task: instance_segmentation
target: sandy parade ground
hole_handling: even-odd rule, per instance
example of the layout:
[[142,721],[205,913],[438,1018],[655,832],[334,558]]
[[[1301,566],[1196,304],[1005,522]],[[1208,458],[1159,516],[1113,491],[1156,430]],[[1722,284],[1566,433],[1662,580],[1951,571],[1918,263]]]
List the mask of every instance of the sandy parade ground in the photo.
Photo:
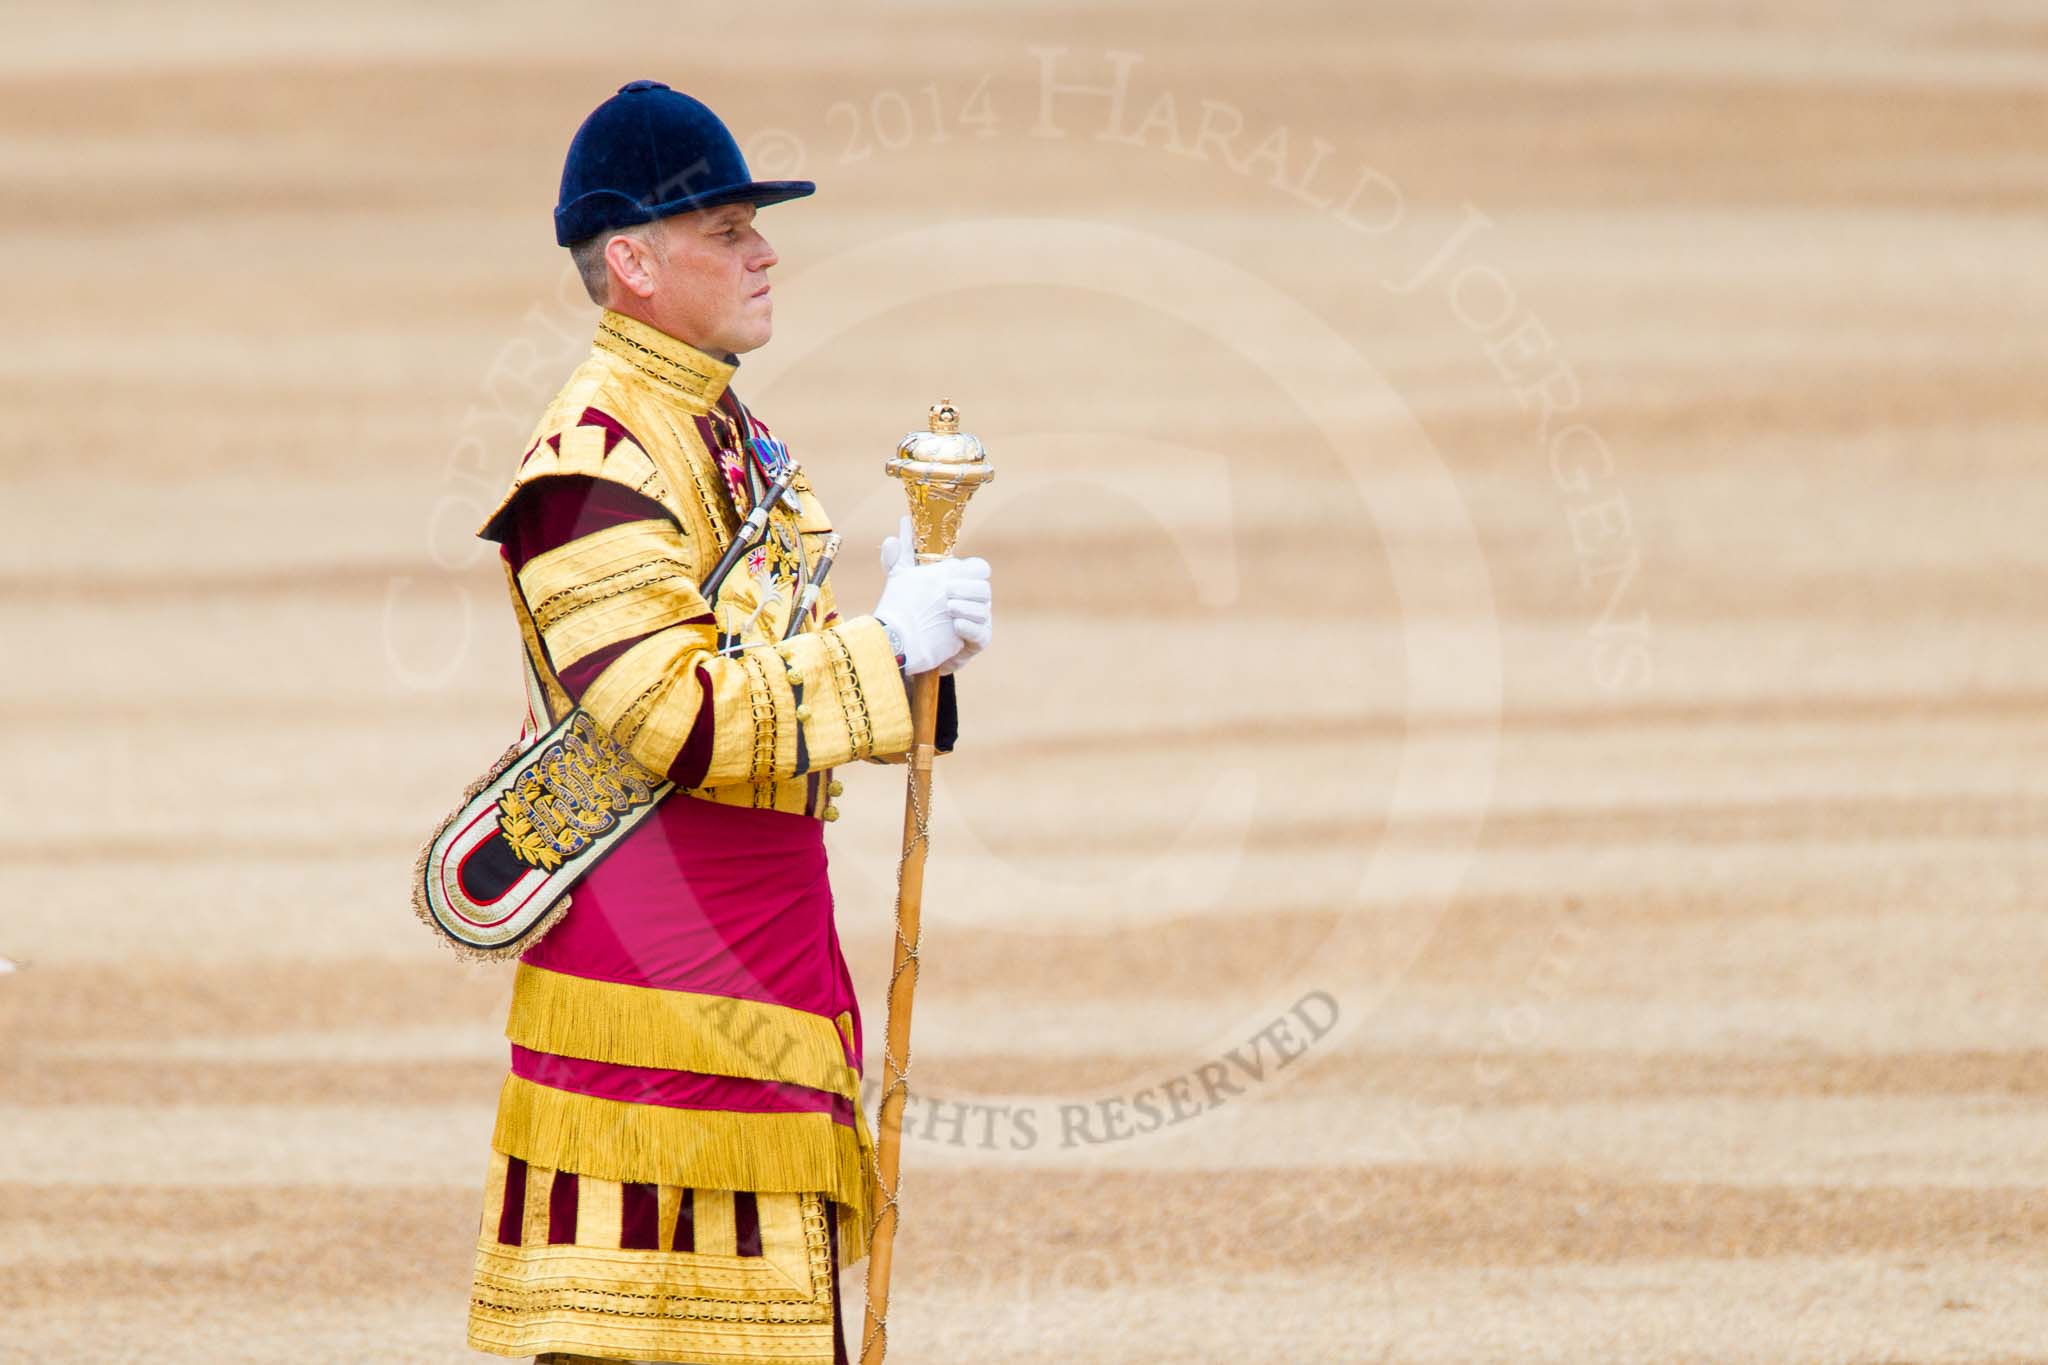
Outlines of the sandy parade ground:
[[[1986,1362],[2048,1359],[2048,768],[2048,8],[2035,4],[1398,1],[1270,7],[853,6],[359,6],[9,6],[0,58],[6,511],[0,554],[9,802],[0,922],[0,1361],[470,1361],[462,1330],[510,971],[455,962],[410,914],[407,880],[418,842],[517,730],[516,644],[497,567],[472,536],[595,321],[547,221],[569,133],[625,79],[662,78],[719,108],[760,174],[815,178],[817,196],[761,213],[778,251],[776,338],[734,380],[808,467],[848,538],[837,591],[864,610],[903,497],[880,464],[936,397],[953,397],[999,468],[961,542],[996,565],[1002,629],[961,683],[962,741],[940,765],[889,1352],[891,1362]],[[903,770],[856,764],[829,835],[839,923],[865,1011],[871,1106],[880,1059]],[[842,1277],[855,1329],[865,1263]]]

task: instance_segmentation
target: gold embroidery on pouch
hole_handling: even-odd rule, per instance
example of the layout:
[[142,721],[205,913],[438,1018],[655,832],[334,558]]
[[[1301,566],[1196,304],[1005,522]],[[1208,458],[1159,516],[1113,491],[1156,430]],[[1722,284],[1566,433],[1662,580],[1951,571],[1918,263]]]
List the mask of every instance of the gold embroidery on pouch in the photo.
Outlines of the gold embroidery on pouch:
[[499,800],[499,828],[515,857],[530,866],[550,873],[589,848],[595,838],[609,832],[623,813],[654,800],[654,789],[662,781],[633,761],[587,713],[577,712],[560,739],[547,746]]

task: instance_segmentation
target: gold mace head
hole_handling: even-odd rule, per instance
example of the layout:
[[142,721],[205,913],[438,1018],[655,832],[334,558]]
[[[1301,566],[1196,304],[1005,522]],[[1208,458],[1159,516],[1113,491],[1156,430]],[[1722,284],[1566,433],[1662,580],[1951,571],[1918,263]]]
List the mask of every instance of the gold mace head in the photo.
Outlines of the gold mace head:
[[927,430],[907,434],[885,466],[886,473],[903,481],[913,523],[918,562],[932,562],[949,556],[957,539],[965,504],[977,488],[993,479],[994,471],[978,438],[961,430],[958,410],[948,399],[930,405]]

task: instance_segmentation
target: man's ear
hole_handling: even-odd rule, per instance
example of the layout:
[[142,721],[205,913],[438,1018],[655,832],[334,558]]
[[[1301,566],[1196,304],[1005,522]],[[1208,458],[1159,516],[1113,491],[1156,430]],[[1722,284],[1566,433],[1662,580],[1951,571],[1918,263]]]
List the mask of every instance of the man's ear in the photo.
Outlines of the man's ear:
[[605,246],[604,255],[611,274],[625,291],[643,299],[651,296],[656,286],[647,265],[653,253],[649,244],[634,237],[619,235],[612,237]]

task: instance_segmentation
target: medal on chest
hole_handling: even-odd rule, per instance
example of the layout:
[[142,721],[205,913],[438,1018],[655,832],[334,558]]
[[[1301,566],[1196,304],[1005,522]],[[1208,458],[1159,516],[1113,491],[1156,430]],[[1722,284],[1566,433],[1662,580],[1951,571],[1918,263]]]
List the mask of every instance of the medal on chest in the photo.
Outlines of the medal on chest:
[[[769,510],[769,525],[761,543],[748,553],[745,562],[748,573],[760,584],[764,597],[777,594],[801,576],[801,552],[789,507],[779,505]],[[764,434],[747,438],[743,443],[745,455],[729,451],[733,464],[726,475],[730,484],[736,477],[746,491],[747,506],[751,509],[758,497],[784,479],[794,465],[785,442]]]
[[[725,408],[698,420],[716,459],[734,511],[745,524],[740,535],[754,542],[729,562],[738,573],[717,593],[715,610],[737,612],[733,625],[721,625],[721,643],[740,640],[779,603],[788,609],[804,579],[804,548],[796,524],[804,504],[788,486],[797,466],[786,445],[741,408],[737,413]],[[761,500],[779,486],[785,490],[773,506],[761,506]]]
[[744,518],[752,508],[754,499],[747,459],[726,423],[714,419],[717,438],[714,453],[732,506],[739,517]]
[[761,544],[749,551],[744,561],[748,574],[756,581],[763,597],[771,595],[786,595],[786,590],[800,577],[802,565],[797,535],[788,517],[771,514],[769,528]]

